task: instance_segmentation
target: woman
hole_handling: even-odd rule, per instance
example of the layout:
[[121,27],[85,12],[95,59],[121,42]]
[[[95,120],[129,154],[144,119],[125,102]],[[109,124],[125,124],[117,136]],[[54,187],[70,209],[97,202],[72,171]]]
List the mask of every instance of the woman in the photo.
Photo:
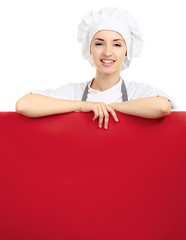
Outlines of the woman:
[[96,68],[96,74],[94,78],[87,82],[81,83],[70,83],[56,89],[48,89],[41,91],[35,90],[19,99],[16,103],[16,111],[19,113],[29,117],[38,117],[75,111],[89,112],[93,110],[94,114],[93,120],[99,119],[99,128],[104,123],[105,130],[108,128],[109,114],[117,121],[116,111],[141,117],[150,118],[159,118],[168,115],[175,106],[174,102],[166,94],[155,88],[153,88],[146,84],[141,84],[134,82],[124,82],[120,76],[120,72],[129,66],[133,57],[139,56],[143,45],[143,40],[139,29],[136,22],[130,14],[126,11],[115,8],[103,8],[98,12],[90,11],[84,18],[78,27],[78,39],[82,46],[83,57],[87,59],[92,66]]

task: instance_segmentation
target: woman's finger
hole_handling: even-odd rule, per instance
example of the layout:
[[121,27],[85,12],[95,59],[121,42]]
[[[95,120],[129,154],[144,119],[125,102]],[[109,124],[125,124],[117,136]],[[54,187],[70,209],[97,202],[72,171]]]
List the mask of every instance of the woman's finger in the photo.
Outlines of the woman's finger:
[[94,116],[92,120],[95,121],[99,116],[99,112],[97,107],[93,110],[94,112]]
[[103,109],[104,115],[104,128],[107,129],[108,127],[109,118],[109,114],[107,109],[104,105]]
[[99,106],[98,110],[99,108],[99,127],[101,128],[102,127],[103,119],[104,117],[103,112],[101,108],[101,106]]
[[112,115],[116,122],[117,120],[118,122],[118,118],[116,114],[114,109],[109,106],[106,106],[107,109]]

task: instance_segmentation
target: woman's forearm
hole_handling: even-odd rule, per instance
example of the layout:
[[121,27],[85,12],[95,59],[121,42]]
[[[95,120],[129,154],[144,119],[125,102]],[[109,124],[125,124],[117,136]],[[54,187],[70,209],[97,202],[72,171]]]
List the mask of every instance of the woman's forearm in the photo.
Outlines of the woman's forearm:
[[[94,111],[94,107],[97,103],[79,101],[71,100],[66,100],[49,97],[39,94],[28,94],[20,98],[16,103],[16,112],[29,117],[39,117],[75,111],[84,111],[82,112]],[[114,109],[113,110],[132,115],[148,118],[159,118],[168,115],[171,111],[171,105],[167,98],[163,97],[150,97],[124,102],[107,104]]]
[[124,102],[116,103],[112,103],[108,105],[115,109],[115,111],[117,111],[128,114],[146,118],[158,118],[163,117],[171,113],[171,105],[168,99],[164,97],[148,97],[146,98],[145,98],[134,100]]
[[39,94],[28,94],[20,98],[16,103],[16,112],[29,117],[40,117],[44,116],[57,114],[75,111],[80,111],[82,102],[81,101],[65,100],[50,97]]

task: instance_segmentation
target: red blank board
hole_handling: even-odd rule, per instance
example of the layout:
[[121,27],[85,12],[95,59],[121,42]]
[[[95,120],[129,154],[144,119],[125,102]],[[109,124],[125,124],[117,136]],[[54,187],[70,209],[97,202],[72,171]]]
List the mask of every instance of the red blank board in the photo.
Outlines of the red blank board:
[[92,122],[93,113],[75,112],[39,118],[28,118],[13,112],[0,112],[0,119],[0,209],[0,239],[7,240],[11,239],[28,240],[49,240],[53,239],[76,240],[176,240],[186,240],[186,112],[173,112],[165,118],[159,119],[145,119],[117,113],[120,122],[115,122],[110,115],[109,126],[108,130],[98,128],[98,122]]

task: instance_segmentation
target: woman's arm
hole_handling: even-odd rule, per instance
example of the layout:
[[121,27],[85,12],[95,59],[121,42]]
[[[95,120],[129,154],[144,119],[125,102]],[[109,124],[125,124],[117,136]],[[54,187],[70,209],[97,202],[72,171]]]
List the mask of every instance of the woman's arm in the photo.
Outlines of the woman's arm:
[[147,118],[160,118],[170,114],[171,110],[171,104],[169,100],[165,97],[159,96],[157,97],[148,97],[134,100],[123,102],[118,103],[114,103],[108,104],[110,106],[116,111],[122,112],[123,113],[137,116]]
[[94,115],[93,120],[95,120],[99,117],[99,127],[102,127],[103,120],[105,128],[108,128],[109,114],[110,112],[111,114],[115,120],[116,121],[118,121],[116,114],[113,108],[109,106],[104,103],[94,102],[88,102],[82,101],[68,100],[58,99],[50,97],[40,94],[28,94],[20,98],[16,103],[16,112],[23,115],[30,117],[40,117],[44,116],[57,114],[70,112],[75,111],[79,111],[88,112],[93,111]]
[[81,101],[65,100],[54,98],[39,94],[31,94],[31,93],[26,95],[19,99],[16,103],[16,112],[29,117],[40,117],[44,116],[57,114],[75,111],[80,111],[81,107]]
[[115,111],[118,111],[124,113],[141,117],[150,118],[159,118],[168,115],[171,111],[171,105],[167,98],[163,97],[151,97],[134,100],[125,102],[117,103],[106,104],[101,102],[89,102],[70,100],[66,100],[54,98],[46,96],[39,94],[28,94],[20,98],[16,103],[16,112],[29,117],[40,117],[44,116],[51,115],[76,111],[88,112],[93,111],[94,115],[93,120],[99,119],[99,127],[102,127],[103,122],[106,129],[108,128],[109,116],[109,112],[116,121],[118,121]]

